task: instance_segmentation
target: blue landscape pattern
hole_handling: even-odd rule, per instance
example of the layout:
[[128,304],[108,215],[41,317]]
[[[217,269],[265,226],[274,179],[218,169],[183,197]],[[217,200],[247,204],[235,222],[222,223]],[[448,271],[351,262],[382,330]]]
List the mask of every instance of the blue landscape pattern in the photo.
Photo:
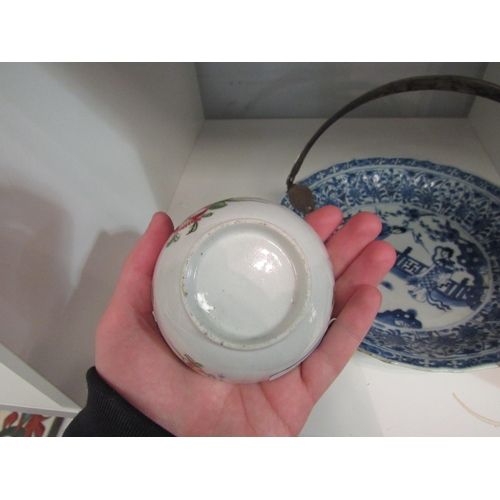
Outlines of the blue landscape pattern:
[[[381,311],[361,346],[361,350],[383,360],[423,369],[458,370],[487,367],[500,364],[500,188],[486,180],[452,166],[407,158],[367,158],[334,165],[310,176],[299,183],[308,186],[313,192],[317,207],[332,204],[338,206],[348,218],[362,210],[370,210],[381,217],[383,224],[381,239],[412,231],[416,226],[425,233],[425,240],[435,242],[432,252],[432,263],[425,265],[415,257],[414,247],[424,244],[415,230],[412,235],[416,244],[398,250],[398,259],[391,273],[405,282],[409,306]],[[449,317],[449,323],[437,328],[428,328],[411,304],[423,305]],[[461,281],[454,281],[451,276],[460,268],[470,277]],[[471,311],[466,318],[457,320],[456,311]],[[293,210],[286,195],[281,203]],[[381,284],[390,292],[392,285],[388,282]],[[389,219],[400,221],[397,225],[386,223]]]

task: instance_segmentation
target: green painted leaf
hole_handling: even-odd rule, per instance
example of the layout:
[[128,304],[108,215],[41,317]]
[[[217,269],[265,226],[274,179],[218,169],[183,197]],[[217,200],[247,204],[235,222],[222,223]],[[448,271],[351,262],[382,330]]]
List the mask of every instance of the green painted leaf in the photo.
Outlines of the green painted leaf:
[[179,233],[175,233],[174,235],[167,244],[166,246],[168,247],[172,244],[176,242],[180,239],[180,235]]
[[215,203],[209,206],[209,209],[213,210],[222,208],[226,206],[227,206],[227,204],[225,200],[223,200]]
[[196,222],[194,222],[191,226],[190,230],[185,234],[190,234],[195,231],[196,231],[198,227],[198,223]]

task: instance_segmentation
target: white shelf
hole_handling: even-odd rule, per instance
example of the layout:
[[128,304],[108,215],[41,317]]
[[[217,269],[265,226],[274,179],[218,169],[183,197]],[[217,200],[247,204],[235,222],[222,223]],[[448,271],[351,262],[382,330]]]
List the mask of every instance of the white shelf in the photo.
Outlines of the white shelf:
[[81,408],[19,358],[0,343],[0,409],[41,414],[47,416],[53,416],[72,417],[78,413]]
[[[286,177],[299,152],[323,120],[253,120],[204,122],[193,64],[148,65],[142,74],[135,66],[104,64],[5,64],[0,64],[0,205],[3,217],[0,229],[2,247],[0,309],[2,321],[0,360],[0,407],[70,416],[86,402],[85,372],[94,360],[93,338],[96,325],[110,297],[125,258],[145,228],[154,210],[167,208],[175,223],[212,201],[233,196],[259,196],[279,202],[284,194]],[[500,369],[458,374],[433,374],[387,365],[358,352],[317,406],[304,429],[303,435],[500,435],[500,430],[490,422],[500,420]],[[299,176],[304,177],[334,163],[373,156],[412,157],[456,166],[500,184],[494,164],[500,169],[500,157],[496,140],[500,110],[476,101],[469,119],[341,119],[312,148]],[[499,64],[490,64],[485,79],[499,79]],[[474,416],[459,403],[454,394],[469,408],[490,421]]]
[[[306,436],[500,436],[500,423],[497,428],[491,421],[500,421],[500,368],[464,373],[431,373],[388,364],[358,352],[314,409],[302,433]],[[234,196],[259,196],[279,202],[284,194],[286,178],[295,158],[322,120],[250,120],[246,121],[206,121],[204,127],[175,193],[169,212],[177,223],[202,206],[216,200]],[[301,178],[332,164],[357,158],[376,157],[408,157],[452,165],[500,184],[500,177],[468,119],[343,119],[333,126],[312,149],[300,173]],[[471,410],[464,408],[457,398]]]
[[[0,295],[1,343],[50,385],[81,406],[85,404],[87,393],[85,373],[94,364],[94,335],[96,326],[111,296],[125,259],[147,226],[154,212],[166,208],[172,198],[203,120],[194,64],[186,63],[145,66],[109,64],[0,63],[0,280],[2,284]],[[21,382],[27,375],[7,365],[0,383],[0,405],[37,406],[44,410],[47,404]],[[15,396],[11,393],[10,384],[16,388]]]

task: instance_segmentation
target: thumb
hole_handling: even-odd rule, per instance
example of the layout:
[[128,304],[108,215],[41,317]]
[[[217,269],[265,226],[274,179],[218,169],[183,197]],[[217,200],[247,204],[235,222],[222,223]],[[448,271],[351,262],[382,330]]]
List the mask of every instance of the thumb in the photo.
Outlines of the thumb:
[[151,283],[157,259],[163,247],[174,229],[173,224],[169,216],[162,212],[157,212],[153,217],[147,229],[129,255],[125,262],[111,302],[110,307],[117,312],[124,314],[126,311],[137,312],[145,314],[151,312],[152,305],[151,294]]

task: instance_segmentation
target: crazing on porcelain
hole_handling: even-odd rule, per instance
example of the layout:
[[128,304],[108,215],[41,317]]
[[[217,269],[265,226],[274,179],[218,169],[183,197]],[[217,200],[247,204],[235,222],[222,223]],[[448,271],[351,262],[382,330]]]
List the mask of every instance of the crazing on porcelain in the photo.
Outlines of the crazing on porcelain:
[[[310,187],[314,194],[317,206],[332,204],[342,209],[347,219],[360,211],[371,211],[380,217],[383,227],[379,238],[390,242],[397,251],[397,262],[380,287],[383,297],[382,306],[374,324],[361,346],[362,350],[386,361],[407,364],[416,368],[457,370],[482,367],[500,363],[500,188],[483,179],[453,167],[405,158],[371,158],[334,165],[307,178],[302,183]],[[286,196],[281,203],[291,208]]]
[[[187,312],[200,331],[215,343],[229,348],[242,349],[259,349],[276,343],[293,331],[304,314],[308,306],[311,289],[311,278],[307,260],[301,250],[291,238],[277,227],[267,222],[251,219],[238,219],[225,222],[214,227],[198,240],[189,253],[185,263],[181,280],[182,299]],[[264,274],[268,275],[289,265],[295,282],[303,283],[302,293],[290,297],[285,301],[288,312],[278,325],[273,325],[274,333],[269,337],[257,339],[249,338],[247,344],[244,340],[232,341],[211,331],[203,322],[217,323],[216,306],[206,301],[206,293],[196,287],[194,283],[194,275],[199,280],[205,266],[199,266],[204,252],[207,259],[206,246],[215,244],[221,233],[242,232],[249,232],[252,227],[261,239],[267,239],[271,242],[270,249],[258,247],[257,259],[249,268],[257,268],[259,277]],[[283,289],[273,294],[277,297],[287,296],[287,289]],[[287,257],[277,248],[288,245],[288,253]],[[229,267],[218,270],[217,276],[221,276],[225,271],[230,276]],[[270,316],[270,311],[265,308],[266,304],[262,304],[262,312],[264,316]],[[237,291],[230,287],[224,291],[229,296]],[[234,324],[231,330],[238,330],[238,325]],[[244,255],[249,247],[245,247],[241,254]],[[212,270],[218,267],[214,265],[208,267]],[[242,317],[238,316],[238,323],[242,322]],[[240,281],[242,274],[239,270],[238,275]],[[281,309],[274,304],[271,308]],[[239,257],[235,255],[233,260],[237,261]],[[266,325],[266,330],[271,329],[270,325]],[[271,298],[268,294],[266,302]],[[193,305],[193,297],[197,297]],[[214,279],[209,279],[210,285]],[[202,311],[202,318],[198,315]]]
[[234,382],[259,382],[285,373],[307,356],[323,336],[331,314],[333,298],[334,278],[330,260],[324,244],[311,227],[289,210],[265,200],[253,198],[232,198],[208,205],[185,220],[176,230],[160,253],[153,278],[153,306],[155,319],[168,345],[184,363],[198,373],[216,379]]

